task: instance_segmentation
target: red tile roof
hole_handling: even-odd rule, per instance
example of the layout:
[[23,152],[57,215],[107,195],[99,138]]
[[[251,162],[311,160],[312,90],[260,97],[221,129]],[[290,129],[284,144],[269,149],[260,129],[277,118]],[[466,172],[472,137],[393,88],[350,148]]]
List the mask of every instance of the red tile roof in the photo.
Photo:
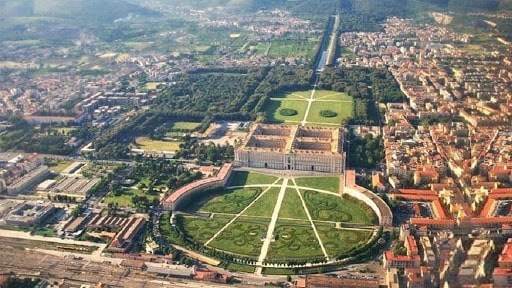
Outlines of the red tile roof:
[[399,189],[399,192],[402,194],[420,195],[426,195],[433,196],[437,196],[437,194],[435,191],[429,190],[411,189]]
[[137,260],[123,260],[120,264],[120,266],[134,268],[142,270],[143,269],[145,265],[143,261]]
[[432,204],[438,215],[437,216],[441,219],[446,219],[450,218],[446,215],[444,208],[441,203],[438,199],[437,199],[433,201]]
[[504,246],[500,255],[499,254],[498,262],[500,265],[501,267],[502,262],[511,262],[512,264],[512,238],[509,238],[507,242]]
[[501,276],[502,277],[511,277],[512,275],[512,269],[510,268],[506,268],[498,267],[494,269],[493,273],[493,277]]
[[173,193],[163,200],[167,202],[173,203],[181,197],[186,194],[190,191],[194,189],[202,186],[209,183],[217,181],[222,181],[229,173],[232,167],[233,163],[226,163],[220,169],[216,176],[198,180],[186,185],[179,188]]
[[418,255],[418,249],[417,244],[415,240],[414,236],[409,235],[406,240],[407,240],[410,255]]
[[409,255],[411,256],[405,255],[396,255],[390,250],[386,251],[385,250],[384,256],[387,261],[396,261],[401,262],[416,261],[420,261],[420,256],[418,255]]
[[486,217],[490,216],[489,213],[493,211],[490,210],[493,209],[494,206],[496,201],[494,198],[490,197],[489,197],[485,203],[483,208],[482,209],[480,213],[480,217]]

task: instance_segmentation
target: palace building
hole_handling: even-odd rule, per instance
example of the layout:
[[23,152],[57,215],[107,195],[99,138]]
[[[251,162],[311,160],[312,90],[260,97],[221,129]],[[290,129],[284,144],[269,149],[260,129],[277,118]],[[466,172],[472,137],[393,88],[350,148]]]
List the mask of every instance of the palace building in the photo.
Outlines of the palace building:
[[250,132],[242,145],[237,148],[235,152],[235,165],[239,166],[259,168],[266,168],[284,170],[316,171],[334,173],[342,173],[344,169],[343,135],[341,128],[327,128],[262,124],[256,124],[251,127]]

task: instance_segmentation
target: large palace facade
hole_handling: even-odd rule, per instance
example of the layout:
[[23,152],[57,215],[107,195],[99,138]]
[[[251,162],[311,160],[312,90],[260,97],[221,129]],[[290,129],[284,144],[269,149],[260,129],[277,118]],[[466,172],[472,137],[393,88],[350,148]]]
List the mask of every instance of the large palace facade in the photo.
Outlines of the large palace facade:
[[251,127],[250,132],[242,145],[237,148],[235,152],[235,166],[288,170],[319,171],[333,173],[342,173],[344,168],[343,135],[341,128],[326,128],[261,124],[256,124]]

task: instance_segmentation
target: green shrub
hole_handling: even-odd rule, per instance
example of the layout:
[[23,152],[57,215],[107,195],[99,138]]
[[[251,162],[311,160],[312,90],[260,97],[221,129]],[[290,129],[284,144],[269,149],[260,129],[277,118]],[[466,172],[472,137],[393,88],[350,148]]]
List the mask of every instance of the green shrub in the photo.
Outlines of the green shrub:
[[338,114],[334,111],[330,110],[321,110],[320,112],[320,116],[328,118],[336,117],[337,115]]
[[279,110],[279,114],[283,116],[293,116],[298,114],[298,111],[294,109],[286,108],[284,108]]

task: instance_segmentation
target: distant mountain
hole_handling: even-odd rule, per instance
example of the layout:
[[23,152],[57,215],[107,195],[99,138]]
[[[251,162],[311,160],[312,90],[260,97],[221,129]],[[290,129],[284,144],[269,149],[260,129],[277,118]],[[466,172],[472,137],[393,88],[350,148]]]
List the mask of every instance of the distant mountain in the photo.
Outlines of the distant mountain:
[[124,0],[0,0],[0,17],[4,18],[15,17],[53,17],[78,20],[82,21],[109,22],[119,18],[123,18],[129,15],[154,16],[159,14],[156,12]]
[[466,12],[487,11],[491,12],[506,11],[512,11],[512,0],[414,0],[417,1],[422,1],[447,10],[457,12]]
[[272,8],[281,7],[285,4],[290,2],[294,2],[300,3],[305,1],[303,0],[167,0],[166,2],[171,6],[180,7],[184,7],[192,9],[203,9],[213,7],[220,7],[237,9],[248,10],[255,10],[265,8]]

